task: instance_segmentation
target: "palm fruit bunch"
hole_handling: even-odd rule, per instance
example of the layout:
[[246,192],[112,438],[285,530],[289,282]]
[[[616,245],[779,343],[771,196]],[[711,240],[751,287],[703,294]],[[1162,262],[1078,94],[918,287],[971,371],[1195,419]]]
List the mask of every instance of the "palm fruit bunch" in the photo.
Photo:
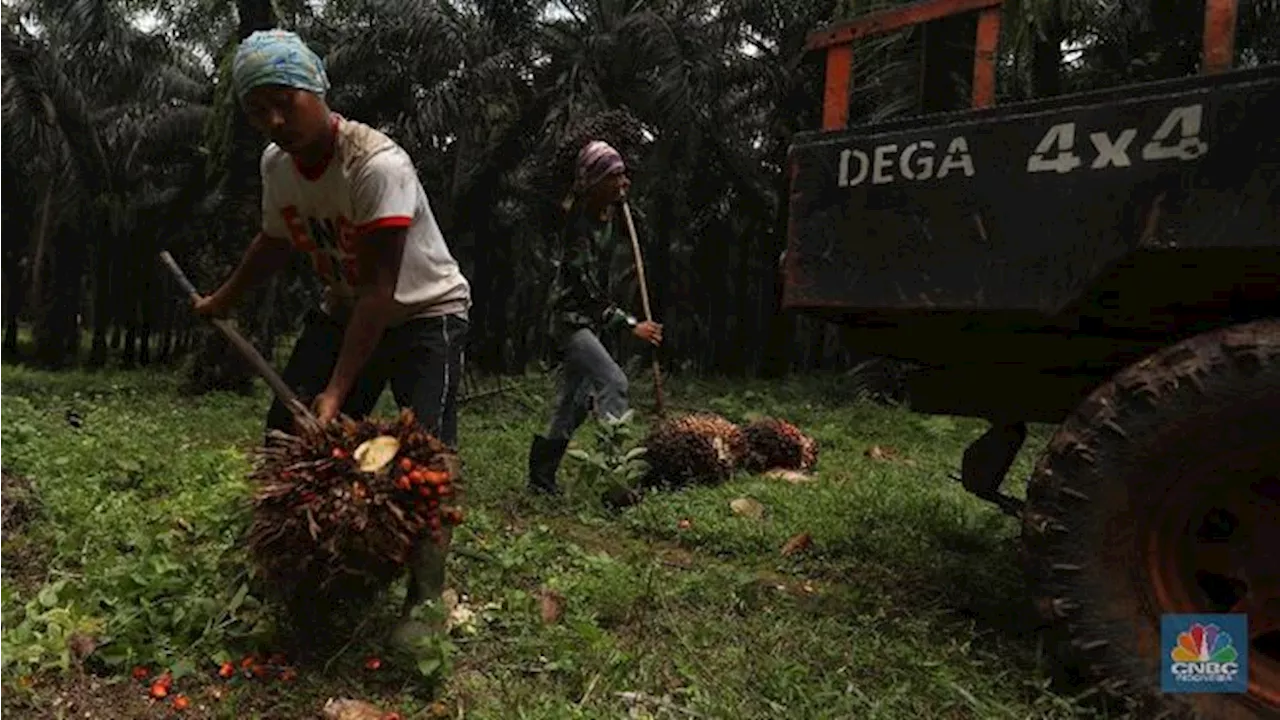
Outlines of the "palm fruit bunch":
[[691,484],[715,484],[727,480],[738,466],[748,447],[745,436],[737,425],[718,415],[710,413],[695,413],[661,421],[650,432],[645,441],[646,457],[650,469],[644,484],[652,486],[680,487]]
[[817,464],[818,448],[815,440],[787,421],[775,418],[764,418],[749,423],[742,428],[747,447],[742,467],[750,472],[762,472],[774,469],[810,470]]
[[252,553],[270,591],[288,604],[321,605],[368,599],[390,584],[405,565],[417,537],[424,536],[441,545],[447,528],[462,522],[462,511],[455,505],[460,468],[456,455],[417,424],[411,410],[405,410],[395,419],[342,420],[295,435],[273,432],[266,445],[257,454],[250,478],[258,484],[254,499],[254,517],[247,536]]
[[585,145],[594,140],[602,140],[608,143],[622,155],[630,171],[636,172],[640,166],[640,151],[644,143],[643,126],[635,116],[625,109],[614,109],[588,114],[546,129],[543,144],[529,157],[531,185],[553,202],[559,203],[573,180],[577,155]]

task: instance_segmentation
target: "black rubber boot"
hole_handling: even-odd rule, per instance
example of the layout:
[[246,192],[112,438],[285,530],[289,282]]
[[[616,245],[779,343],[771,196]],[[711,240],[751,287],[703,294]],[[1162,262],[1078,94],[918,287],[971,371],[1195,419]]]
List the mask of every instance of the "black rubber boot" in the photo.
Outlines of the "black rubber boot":
[[427,601],[439,601],[442,597],[446,579],[446,559],[452,531],[446,530],[446,537],[439,546],[425,535],[419,537],[413,548],[408,563],[408,581],[406,599],[396,626],[391,633],[392,646],[401,651],[412,654],[416,652],[418,643],[433,632],[442,632],[444,627],[412,619],[412,613],[415,608]]
[[530,491],[541,493],[554,494],[559,493],[556,478],[559,465],[567,449],[569,443],[568,439],[560,440],[550,439],[535,434],[529,452],[527,485]]
[[642,497],[638,490],[624,486],[620,483],[612,483],[606,491],[602,493],[601,500],[606,508],[617,510],[623,509],[639,503]]

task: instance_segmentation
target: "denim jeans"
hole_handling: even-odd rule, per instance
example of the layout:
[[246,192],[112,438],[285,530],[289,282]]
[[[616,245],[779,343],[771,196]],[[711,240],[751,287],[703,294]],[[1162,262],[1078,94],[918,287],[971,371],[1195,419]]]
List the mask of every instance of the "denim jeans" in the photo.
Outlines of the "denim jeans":
[[629,406],[627,376],[591,330],[583,328],[574,332],[566,339],[562,348],[562,365],[557,404],[545,437],[555,440],[568,440],[587,418],[590,400],[594,398],[594,406],[598,416],[619,418],[626,412]]
[[[457,418],[456,397],[463,371],[464,349],[469,323],[459,315],[412,319],[386,331],[344,403],[342,413],[357,419],[370,414],[389,381],[397,406],[413,408],[417,421],[429,432],[451,448],[457,449]],[[313,310],[308,313],[303,330],[281,377],[307,403],[327,386],[338,359],[346,328],[324,312]],[[268,412],[266,428],[292,432],[293,417],[277,398]]]

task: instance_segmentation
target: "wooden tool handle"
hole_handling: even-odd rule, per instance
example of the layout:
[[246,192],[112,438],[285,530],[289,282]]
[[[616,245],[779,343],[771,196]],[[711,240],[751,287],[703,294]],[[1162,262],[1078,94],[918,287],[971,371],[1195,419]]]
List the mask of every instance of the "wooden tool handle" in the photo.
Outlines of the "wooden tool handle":
[[622,205],[625,219],[632,245],[642,297],[642,304],[646,319],[652,322],[652,316],[643,261],[628,201],[624,199]]
[[[628,201],[623,197],[622,206],[626,223],[632,246],[637,272],[637,276],[641,291],[643,308],[646,320],[652,322],[652,317],[643,260]],[[665,415],[663,393],[660,369],[655,349],[652,366],[654,377],[656,406],[657,416]]]
[[160,253],[160,260],[171,272],[181,287],[185,291],[192,297],[193,301],[199,299],[201,295],[174,259],[167,250]]
[[[252,366],[286,407],[293,415],[312,427],[319,427],[318,419],[283,380],[256,348],[241,335],[227,320],[219,318],[210,318],[211,322]],[[198,291],[167,250],[160,253],[160,260],[170,271],[183,290],[195,301],[202,297]]]

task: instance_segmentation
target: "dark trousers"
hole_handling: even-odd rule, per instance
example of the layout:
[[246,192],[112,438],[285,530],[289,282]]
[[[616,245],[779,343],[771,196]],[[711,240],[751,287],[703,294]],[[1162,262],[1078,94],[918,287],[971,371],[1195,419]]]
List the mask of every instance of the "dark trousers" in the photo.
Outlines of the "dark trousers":
[[[456,397],[463,371],[464,347],[470,324],[459,315],[415,319],[387,330],[345,401],[342,412],[352,418],[362,418],[372,411],[389,381],[397,406],[412,408],[417,420],[429,432],[451,448],[457,449],[457,420]],[[345,331],[345,327],[323,312],[313,310],[308,313],[303,331],[282,374],[283,380],[307,403],[327,386],[340,353]],[[266,428],[293,432],[293,417],[277,398],[268,411]]]

